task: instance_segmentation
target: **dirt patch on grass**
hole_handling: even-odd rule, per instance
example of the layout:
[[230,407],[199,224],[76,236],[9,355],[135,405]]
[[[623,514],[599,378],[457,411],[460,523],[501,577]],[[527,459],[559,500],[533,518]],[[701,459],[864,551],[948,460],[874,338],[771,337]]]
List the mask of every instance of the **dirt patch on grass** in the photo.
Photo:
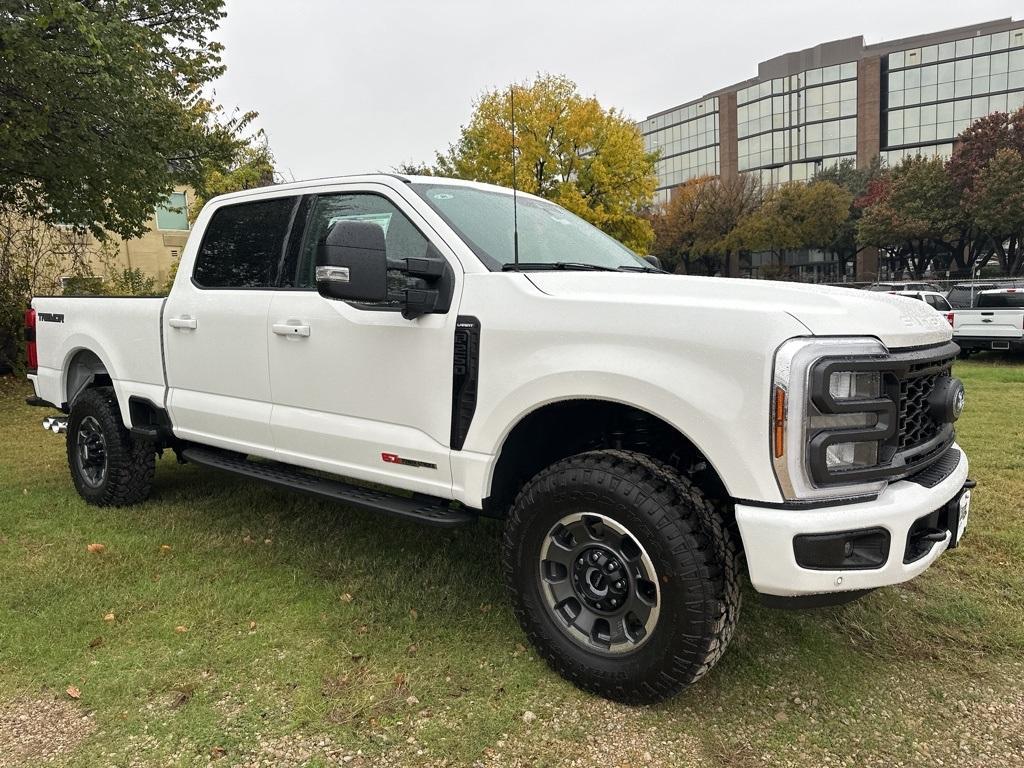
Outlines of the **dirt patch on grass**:
[[95,724],[91,715],[85,714],[72,702],[45,698],[20,698],[0,704],[0,768],[11,768],[44,764],[68,757],[82,741],[94,731]]

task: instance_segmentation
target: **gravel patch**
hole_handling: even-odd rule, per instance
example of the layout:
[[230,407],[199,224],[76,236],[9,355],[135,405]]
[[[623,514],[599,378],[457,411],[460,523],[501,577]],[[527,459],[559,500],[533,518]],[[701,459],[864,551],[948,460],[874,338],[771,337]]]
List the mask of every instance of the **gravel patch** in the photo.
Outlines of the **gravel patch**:
[[94,731],[95,724],[91,715],[85,714],[71,701],[42,698],[20,698],[0,704],[0,768],[12,768],[51,764],[70,755],[80,743]]

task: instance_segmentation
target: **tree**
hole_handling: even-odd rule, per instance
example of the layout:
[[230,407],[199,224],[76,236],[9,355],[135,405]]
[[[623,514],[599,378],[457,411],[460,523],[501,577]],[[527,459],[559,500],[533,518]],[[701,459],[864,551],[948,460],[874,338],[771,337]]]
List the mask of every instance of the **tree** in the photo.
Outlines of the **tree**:
[[655,155],[645,151],[643,141],[633,122],[615,109],[604,109],[595,98],[580,95],[575,84],[564,76],[540,75],[531,83],[485,93],[476,102],[469,123],[461,128],[459,139],[437,158],[437,174],[513,186],[512,102],[514,93],[515,113],[516,184],[521,190],[545,197],[571,210],[640,253],[646,252],[654,237],[651,225],[640,213],[651,202],[657,181],[654,169]]
[[1014,149],[1000,148],[972,181],[965,195],[965,207],[979,227],[992,235],[1002,263],[1006,266],[1011,275],[1019,275],[1024,269],[1024,156]]
[[210,164],[227,163],[243,143],[242,134],[253,117],[252,113],[226,118],[221,109],[203,96],[203,89],[224,71],[220,58],[221,46],[209,37],[223,15],[223,0],[54,0],[43,3],[11,0],[0,5],[0,208],[43,222],[87,228],[100,239],[109,231],[127,237],[140,236],[155,206],[179,183],[201,189]]
[[97,241],[81,231],[68,227],[56,227],[0,207],[0,371],[18,367],[21,358],[20,331],[23,324],[23,314],[32,295],[62,293],[62,278],[90,276],[93,265],[113,258],[113,245],[108,241]]
[[[972,212],[978,209],[977,201],[972,202],[975,187],[988,165],[1001,150],[1011,150],[1024,155],[1024,107],[1011,114],[996,112],[979,119],[961,133],[947,167],[950,178],[964,211],[970,246],[967,260],[958,264],[968,273],[975,263],[983,267],[993,253],[998,257],[1003,273],[1013,270],[1011,250],[1018,246],[1003,239],[1004,227],[990,219],[988,225],[983,225]],[[960,251],[965,250],[961,244]]]
[[728,237],[740,220],[756,209],[760,202],[760,187],[755,176],[744,174],[728,181],[712,177],[695,178],[674,189],[669,202],[651,218],[655,233],[654,252],[668,270],[713,275],[727,268],[726,261],[733,252]]
[[857,240],[860,245],[872,245],[890,254],[896,268],[909,270],[914,277],[920,278],[932,263],[950,255],[948,243],[963,224],[957,195],[942,159],[934,157],[908,156],[878,184],[869,187],[871,200],[862,200],[863,214],[857,225]]
[[866,167],[858,167],[853,160],[846,160],[818,171],[812,179],[817,182],[824,181],[832,182],[852,195],[847,217],[840,226],[835,237],[827,248],[835,253],[842,265],[842,270],[845,275],[847,264],[855,261],[858,253],[865,247],[857,242],[857,225],[863,212],[860,202],[867,195],[869,188],[882,174],[880,158],[876,155]]
[[225,167],[212,163],[206,168],[203,181],[190,210],[191,219],[195,218],[209,199],[219,195],[275,184],[276,172],[274,157],[263,134],[259,132],[254,143],[240,148],[236,155]]
[[961,133],[955,145],[948,166],[949,174],[956,191],[962,195],[969,192],[981,172],[1001,149],[1012,149],[1024,155],[1024,107],[1011,114],[1003,112],[994,112],[975,121]]
[[831,181],[813,181],[809,183],[789,182],[770,189],[765,195],[761,206],[741,220],[729,236],[728,241],[732,247],[748,252],[770,252],[777,261],[775,271],[781,274],[785,273],[784,257],[787,252],[801,249],[826,248],[834,241],[847,217],[852,200],[851,194]]

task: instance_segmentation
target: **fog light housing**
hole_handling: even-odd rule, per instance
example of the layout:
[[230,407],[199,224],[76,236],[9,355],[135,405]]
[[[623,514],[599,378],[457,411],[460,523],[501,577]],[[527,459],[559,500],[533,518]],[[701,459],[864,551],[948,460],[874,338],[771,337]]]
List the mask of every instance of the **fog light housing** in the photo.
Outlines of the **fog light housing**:
[[794,537],[793,544],[795,558],[800,567],[818,570],[856,570],[881,568],[888,560],[891,537],[886,528],[872,528],[820,534],[807,534]]

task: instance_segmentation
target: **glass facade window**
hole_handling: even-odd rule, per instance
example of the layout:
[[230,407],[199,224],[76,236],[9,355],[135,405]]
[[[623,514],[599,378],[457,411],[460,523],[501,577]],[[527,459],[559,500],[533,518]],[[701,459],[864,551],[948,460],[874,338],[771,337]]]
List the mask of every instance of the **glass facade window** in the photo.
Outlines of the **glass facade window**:
[[[935,45],[895,52],[888,56],[885,80],[886,102],[884,141],[885,148],[930,146],[924,154],[949,154],[939,147],[949,143],[975,120],[996,111],[1013,111],[1024,105],[1024,28]],[[907,152],[888,152],[888,157],[903,156]]]
[[764,183],[775,184],[793,180],[806,180],[821,168],[856,156],[857,62],[841,64],[805,71],[791,76],[749,86],[737,92],[738,168],[741,172],[759,172]]
[[169,194],[165,203],[156,208],[156,214],[157,228],[161,230],[177,230],[182,231],[190,229],[187,214],[187,201],[185,192],[174,192]]
[[638,127],[643,135],[647,151],[660,153],[655,167],[659,184],[655,202],[660,203],[667,202],[670,188],[695,177],[719,175],[720,171],[719,162],[719,104],[717,96],[660,114],[641,122]]

